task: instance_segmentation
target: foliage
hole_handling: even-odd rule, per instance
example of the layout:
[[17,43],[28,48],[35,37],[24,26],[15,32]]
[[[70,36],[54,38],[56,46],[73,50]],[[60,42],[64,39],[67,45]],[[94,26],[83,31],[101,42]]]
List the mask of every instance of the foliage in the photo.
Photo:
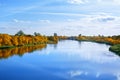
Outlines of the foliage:
[[47,37],[49,41],[54,43],[58,43],[58,37],[56,36],[49,36]]
[[118,54],[119,56],[120,54],[120,44],[116,44],[118,45],[114,45],[109,48],[109,50]]
[[21,30],[19,31],[14,35],[18,36],[22,36],[26,34]]
[[57,33],[54,33],[54,36],[57,37]]
[[109,35],[109,37],[105,36],[107,37],[99,35],[97,36],[80,36],[76,37],[76,39],[82,41],[82,40],[86,41],[90,41],[102,43],[110,44],[114,45],[115,44],[120,44],[120,36],[114,36],[110,37]]
[[[84,36],[81,34],[80,34],[77,36],[70,36],[72,37],[64,36],[58,36],[57,33],[53,33],[55,34],[52,36],[42,36],[40,33],[34,32],[34,35],[27,35],[21,30],[19,31],[14,35],[4,34],[0,34],[0,48],[7,48],[17,46],[21,46],[33,44],[34,45],[38,44],[42,44],[53,43],[51,44],[55,43],[54,44],[58,43],[58,40],[65,40],[69,39],[72,40],[85,41],[89,41],[101,43],[104,43],[113,45],[120,44],[120,35],[116,36],[117,35],[113,36],[102,36],[104,35],[100,36],[102,35],[94,36]],[[119,46],[115,46],[114,48],[114,46],[109,49],[115,52],[117,52],[113,50],[115,50],[119,51],[120,50]]]
[[37,36],[41,36],[41,34],[36,32],[34,32],[34,35]]
[[59,42],[58,41],[58,37],[56,36],[54,36],[48,37],[40,35],[40,33],[36,33],[35,31],[34,35],[36,36],[30,35],[28,35],[24,34],[24,32],[20,30],[20,31],[17,32],[14,36],[12,35],[4,34],[0,34],[0,47],[4,47],[5,49],[5,47],[14,46],[23,46],[29,44],[35,44],[33,45],[40,44],[44,44],[49,43],[49,40],[55,43]]
[[113,52],[114,52],[119,55],[120,55],[120,35],[116,36],[105,36],[107,37],[103,36],[99,35],[100,36],[80,36],[76,37],[77,40],[82,41],[82,40],[87,41],[91,41],[95,42],[108,44],[113,45],[108,49]]

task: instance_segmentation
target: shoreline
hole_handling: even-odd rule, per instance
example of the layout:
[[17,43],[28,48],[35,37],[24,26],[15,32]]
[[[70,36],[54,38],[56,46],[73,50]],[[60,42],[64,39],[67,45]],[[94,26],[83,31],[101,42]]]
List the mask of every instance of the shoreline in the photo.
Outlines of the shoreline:
[[34,46],[43,44],[47,45],[48,44],[57,44],[57,43],[53,41],[49,41],[46,43],[41,43],[29,44],[22,45],[12,46],[0,46],[0,49],[7,49],[20,47],[26,46],[26,47],[30,46]]

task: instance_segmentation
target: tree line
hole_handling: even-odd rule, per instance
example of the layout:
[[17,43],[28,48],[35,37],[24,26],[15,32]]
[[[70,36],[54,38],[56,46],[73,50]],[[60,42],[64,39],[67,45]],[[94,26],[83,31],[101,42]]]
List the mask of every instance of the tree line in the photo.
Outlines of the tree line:
[[34,32],[34,35],[26,34],[21,30],[19,31],[14,35],[4,34],[0,34],[0,49],[4,49],[13,47],[26,46],[31,46],[39,44],[39,45],[42,44],[57,44],[59,40],[70,40],[85,41],[89,41],[101,43],[105,43],[107,44],[114,45],[110,47],[110,50],[115,52],[120,53],[120,35],[108,36],[99,35],[97,36],[85,36],[80,34],[77,36],[58,36],[57,33],[53,33],[55,34],[53,36],[49,36],[41,35],[40,33]]
[[101,35],[95,36],[84,36],[80,34],[80,35],[76,37],[76,40],[79,40],[90,41],[102,43],[111,44],[111,45],[120,44],[120,35],[115,36],[117,35],[113,36],[105,36]]
[[19,31],[14,35],[4,34],[0,34],[0,47],[9,46],[21,46],[35,44],[33,45],[40,44],[55,43],[59,42],[58,41],[58,38],[56,33],[54,33],[54,36],[46,36],[42,35],[39,33],[35,32],[34,35],[30,35],[26,34],[21,30]]

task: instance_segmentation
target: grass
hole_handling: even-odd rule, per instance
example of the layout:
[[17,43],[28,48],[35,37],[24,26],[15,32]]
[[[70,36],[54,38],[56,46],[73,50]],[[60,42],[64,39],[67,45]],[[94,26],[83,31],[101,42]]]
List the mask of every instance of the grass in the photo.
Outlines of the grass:
[[117,44],[112,46],[108,49],[113,52],[114,52],[118,55],[120,56],[120,44]]
[[4,49],[13,48],[25,46],[33,46],[43,44],[47,44],[45,43],[38,43],[34,44],[28,44],[15,46],[0,46],[0,49]]
[[58,43],[54,41],[50,41],[50,39],[48,42],[44,43],[45,42],[41,43],[41,42],[30,44],[19,45],[15,46],[14,45],[10,46],[8,45],[2,46],[0,46],[0,49],[4,49],[13,48],[24,46],[31,46],[43,44],[56,44]]
[[15,48],[17,46],[0,46],[0,49],[4,49],[11,48]]
[[49,44],[56,44],[58,43],[54,41],[50,41],[50,40],[46,43]]
[[83,41],[94,42],[104,44],[110,45],[111,47],[110,46],[109,51],[113,52],[120,56],[120,44],[117,44],[113,45],[112,43],[104,41],[91,40],[77,40],[79,41]]

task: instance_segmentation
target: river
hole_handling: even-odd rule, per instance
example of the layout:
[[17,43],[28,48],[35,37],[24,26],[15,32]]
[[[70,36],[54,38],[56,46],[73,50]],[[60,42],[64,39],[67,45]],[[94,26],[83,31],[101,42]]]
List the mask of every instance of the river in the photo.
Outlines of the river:
[[120,80],[120,57],[113,53],[109,51],[109,45],[96,43],[90,42],[81,42],[70,40],[65,40],[63,41],[59,41],[59,43],[57,44],[48,44],[47,46],[45,45],[35,47],[35,46],[31,48],[32,47],[24,48],[26,47],[20,48],[9,50],[0,50],[0,80]]

